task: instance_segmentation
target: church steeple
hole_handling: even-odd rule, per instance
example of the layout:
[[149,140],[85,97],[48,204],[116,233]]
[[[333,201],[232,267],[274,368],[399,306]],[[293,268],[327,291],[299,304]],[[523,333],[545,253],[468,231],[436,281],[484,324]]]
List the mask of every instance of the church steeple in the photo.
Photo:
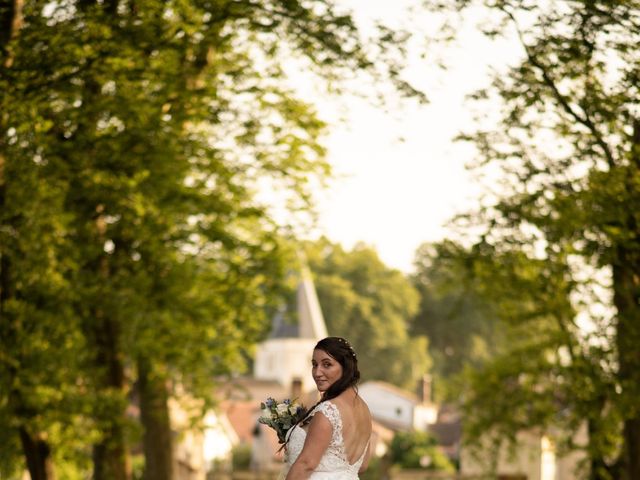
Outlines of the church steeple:
[[297,291],[297,306],[299,326],[298,334],[299,338],[309,338],[317,341],[328,336],[325,321],[320,307],[315,288],[309,269],[303,265],[301,272],[301,279]]
[[311,356],[315,345],[319,340],[328,336],[326,326],[311,274],[304,261],[301,260],[300,276],[296,294],[296,300],[297,324],[289,324],[284,321],[285,312],[281,312],[274,318],[272,331],[270,337],[258,345],[254,366],[254,378],[262,380],[275,380],[285,386],[290,386],[295,381],[301,383],[303,391],[307,391],[313,388],[313,382],[310,374]]

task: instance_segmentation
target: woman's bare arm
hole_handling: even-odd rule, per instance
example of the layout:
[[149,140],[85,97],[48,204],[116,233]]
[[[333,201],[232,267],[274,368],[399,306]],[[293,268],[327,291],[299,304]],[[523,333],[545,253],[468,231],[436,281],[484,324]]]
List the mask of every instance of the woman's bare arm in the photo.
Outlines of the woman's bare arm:
[[323,455],[327,449],[331,441],[333,428],[329,420],[320,411],[312,417],[303,448],[300,454],[289,470],[285,480],[304,480],[308,479],[318,465]]

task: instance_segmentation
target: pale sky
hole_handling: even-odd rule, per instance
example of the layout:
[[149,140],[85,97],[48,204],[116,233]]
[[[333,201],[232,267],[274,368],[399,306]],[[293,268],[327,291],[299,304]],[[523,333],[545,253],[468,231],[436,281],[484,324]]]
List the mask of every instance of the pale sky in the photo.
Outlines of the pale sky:
[[[473,18],[462,32],[456,45],[449,46],[443,56],[450,68],[446,71],[438,70],[429,59],[413,61],[408,74],[425,86],[430,105],[408,105],[390,115],[362,100],[350,98],[341,100],[348,111],[346,123],[335,123],[327,140],[329,159],[340,178],[332,182],[329,189],[318,194],[320,217],[317,231],[348,248],[361,241],[373,246],[387,265],[405,272],[411,271],[414,252],[422,242],[444,239],[448,233],[445,224],[454,214],[464,211],[475,204],[481,189],[464,167],[473,157],[473,147],[452,140],[461,130],[472,125],[469,105],[464,102],[464,96],[487,82],[487,65],[504,64],[520,52],[515,42],[491,43],[473,28],[477,20]],[[349,0],[356,16],[364,22],[376,17],[389,21],[402,10],[401,5],[410,1],[366,0]],[[329,120],[336,107],[325,101],[317,107]]]

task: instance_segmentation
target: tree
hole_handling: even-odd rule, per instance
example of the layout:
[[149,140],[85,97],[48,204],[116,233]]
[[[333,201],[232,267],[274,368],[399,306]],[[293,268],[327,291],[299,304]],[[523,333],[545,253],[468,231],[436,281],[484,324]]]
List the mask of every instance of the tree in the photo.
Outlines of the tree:
[[[522,61],[496,75],[491,87],[473,96],[483,105],[498,100],[501,105],[498,126],[462,135],[463,139],[473,141],[478,149],[478,169],[485,165],[502,168],[503,188],[478,217],[466,219],[489,226],[477,246],[493,252],[500,262],[505,254],[527,265],[524,271],[536,272],[552,286],[564,281],[555,328],[573,340],[568,351],[556,354],[540,373],[547,373],[566,362],[578,371],[584,369],[591,387],[576,391],[567,399],[577,415],[578,404],[590,405],[584,416],[590,427],[591,478],[640,478],[640,410],[637,402],[640,386],[640,282],[640,233],[638,217],[640,198],[640,122],[636,108],[640,74],[639,40],[640,6],[637,1],[517,2],[501,1],[484,3],[494,17],[485,23],[484,31],[489,35],[511,33],[519,38],[523,53]],[[473,2],[445,2],[448,8],[464,9]],[[540,376],[529,383],[528,392],[535,392],[542,380]],[[556,385],[565,379],[562,375],[547,379]],[[548,314],[532,314],[535,323]],[[495,424],[504,423],[495,415],[490,420]],[[593,306],[601,305],[603,314],[598,314]],[[566,305],[568,301],[577,314],[572,314]],[[616,435],[604,427],[613,425]],[[551,332],[549,325],[540,331]],[[620,439],[621,449],[614,448]]]
[[423,336],[410,337],[408,331],[409,322],[417,308],[417,294],[406,277],[399,271],[386,267],[380,260],[374,250],[362,244],[357,245],[349,252],[324,238],[307,246],[306,251],[310,268],[314,274],[319,299],[330,334],[347,337],[358,354],[362,375],[365,380],[382,380],[414,390],[418,382],[430,367],[427,338]]
[[[465,427],[468,438],[481,444],[487,431],[496,446],[506,439],[514,442],[518,431],[538,429],[555,438],[560,454],[576,449],[585,451],[588,469],[595,478],[617,475],[606,459],[615,458],[619,443],[617,431],[620,420],[619,411],[611,408],[607,399],[615,396],[615,383],[610,373],[610,356],[607,346],[585,343],[576,321],[577,310],[572,301],[576,285],[572,279],[570,267],[557,259],[533,258],[521,251],[501,251],[488,244],[477,244],[465,257],[469,277],[473,279],[476,293],[496,315],[496,328],[501,331],[500,340],[492,345],[490,357],[478,368],[466,368],[466,387],[462,396],[464,408],[469,415]],[[576,435],[585,425],[589,433],[585,443]]]
[[[412,321],[411,332],[427,336],[429,340],[429,352],[434,361],[434,373],[437,378],[435,384],[446,383],[461,373],[467,365],[480,365],[488,358],[493,347],[499,340],[500,331],[496,327],[496,318],[489,305],[481,295],[468,270],[468,262],[473,260],[472,255],[461,246],[451,241],[445,241],[435,244],[424,244],[417,250],[414,263],[416,272],[410,277],[414,286],[420,294],[420,309]],[[448,395],[445,387],[438,387],[438,395],[443,397]]]

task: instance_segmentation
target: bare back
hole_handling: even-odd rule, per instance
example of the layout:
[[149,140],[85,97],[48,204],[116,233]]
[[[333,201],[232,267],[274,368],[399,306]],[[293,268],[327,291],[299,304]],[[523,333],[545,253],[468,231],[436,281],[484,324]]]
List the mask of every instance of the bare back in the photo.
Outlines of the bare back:
[[349,389],[339,396],[317,404],[309,414],[312,418],[308,426],[296,426],[291,429],[285,457],[288,471],[287,480],[306,478],[313,480],[358,480],[358,473],[366,470],[370,456],[369,443],[371,432],[371,417],[367,405],[356,393],[355,389]]
[[366,450],[368,446],[372,431],[372,424],[371,415],[368,406],[360,396],[353,389],[348,389],[337,397],[331,400],[338,407],[342,421],[342,433],[345,451],[348,462],[352,464],[358,461]]

